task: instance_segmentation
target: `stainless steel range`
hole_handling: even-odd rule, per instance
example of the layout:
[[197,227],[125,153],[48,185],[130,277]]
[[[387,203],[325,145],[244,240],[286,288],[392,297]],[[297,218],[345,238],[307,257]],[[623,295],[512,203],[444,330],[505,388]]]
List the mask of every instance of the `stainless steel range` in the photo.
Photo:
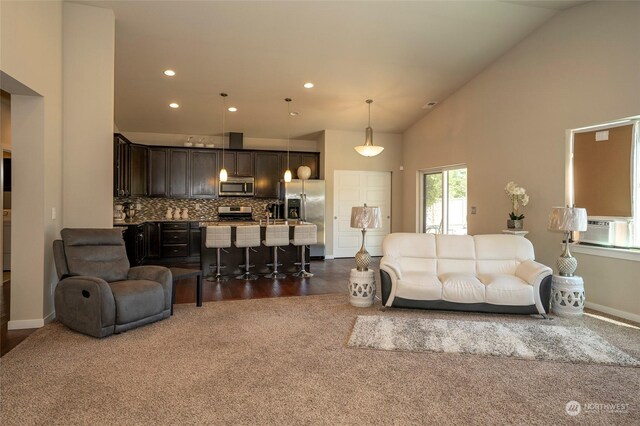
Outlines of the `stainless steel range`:
[[252,207],[248,206],[218,206],[218,217],[219,221],[224,222],[253,222],[252,211]]

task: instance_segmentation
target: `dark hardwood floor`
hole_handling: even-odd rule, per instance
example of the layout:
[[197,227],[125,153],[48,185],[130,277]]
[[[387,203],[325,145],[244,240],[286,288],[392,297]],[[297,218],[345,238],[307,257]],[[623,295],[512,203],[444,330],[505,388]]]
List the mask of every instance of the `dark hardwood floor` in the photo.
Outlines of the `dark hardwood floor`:
[[[232,278],[227,281],[219,282],[203,280],[203,301],[207,302],[259,298],[299,296],[347,292],[350,270],[355,267],[354,259],[350,258],[320,261],[312,260],[310,266],[313,277],[305,279],[288,276],[281,280],[273,280],[262,277],[254,281],[245,281]],[[13,330],[7,330],[6,326],[9,316],[10,280],[3,284],[0,300],[2,315],[2,332],[0,338],[0,351],[2,357],[37,329]],[[189,303],[195,303],[196,297],[196,278],[189,278],[176,282],[176,304]],[[199,265],[193,264],[176,264],[171,266],[199,269]],[[377,270],[380,258],[374,258],[371,267]],[[202,271],[206,276],[210,271]]]

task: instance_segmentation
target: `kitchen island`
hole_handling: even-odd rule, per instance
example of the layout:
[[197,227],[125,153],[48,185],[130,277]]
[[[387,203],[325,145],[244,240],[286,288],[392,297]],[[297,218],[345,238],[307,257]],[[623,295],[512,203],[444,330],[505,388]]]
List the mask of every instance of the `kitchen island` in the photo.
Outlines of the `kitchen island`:
[[[244,269],[240,265],[244,264],[245,249],[235,247],[236,230],[238,226],[260,225],[260,236],[261,242],[265,240],[266,222],[244,222],[217,221],[213,222],[200,222],[201,239],[200,258],[200,263],[203,274],[207,277],[212,275],[211,265],[216,265],[216,249],[205,247],[207,226],[231,226],[231,247],[227,248],[227,252],[221,252],[221,264],[227,267],[221,271],[224,276],[234,277],[243,273]],[[251,272],[259,275],[271,273],[271,267],[266,265],[273,262],[273,248],[262,245],[253,249],[250,255],[251,265],[255,265]],[[285,274],[295,273],[299,267],[294,264],[300,262],[299,255],[300,248],[290,244],[281,248],[285,251],[279,250],[278,255],[278,262],[282,264],[278,269]],[[289,224],[289,240],[293,239],[294,228],[298,221],[277,221],[276,224]],[[309,272],[309,251],[305,250],[306,268]]]

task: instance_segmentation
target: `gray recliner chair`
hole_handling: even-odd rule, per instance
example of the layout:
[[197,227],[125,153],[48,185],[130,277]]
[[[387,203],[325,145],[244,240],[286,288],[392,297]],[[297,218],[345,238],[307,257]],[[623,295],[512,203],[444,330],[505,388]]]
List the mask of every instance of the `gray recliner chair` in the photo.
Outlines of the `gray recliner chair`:
[[166,318],[170,316],[172,300],[172,276],[169,269],[161,266],[146,266],[130,267],[121,230],[117,229],[70,229],[66,228],[61,231],[62,240],[56,240],[53,244],[54,256],[59,282],[55,290],[55,307],[57,319],[70,328],[82,333],[97,337],[104,337]]

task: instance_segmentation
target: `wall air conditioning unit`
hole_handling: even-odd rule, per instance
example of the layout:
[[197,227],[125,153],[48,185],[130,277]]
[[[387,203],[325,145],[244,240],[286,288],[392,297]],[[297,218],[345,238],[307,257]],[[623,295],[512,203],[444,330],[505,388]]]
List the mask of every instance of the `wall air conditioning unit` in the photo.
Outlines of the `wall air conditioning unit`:
[[629,228],[629,220],[623,219],[608,219],[590,218],[588,221],[587,230],[580,233],[579,242],[584,243],[613,247],[630,247]]

